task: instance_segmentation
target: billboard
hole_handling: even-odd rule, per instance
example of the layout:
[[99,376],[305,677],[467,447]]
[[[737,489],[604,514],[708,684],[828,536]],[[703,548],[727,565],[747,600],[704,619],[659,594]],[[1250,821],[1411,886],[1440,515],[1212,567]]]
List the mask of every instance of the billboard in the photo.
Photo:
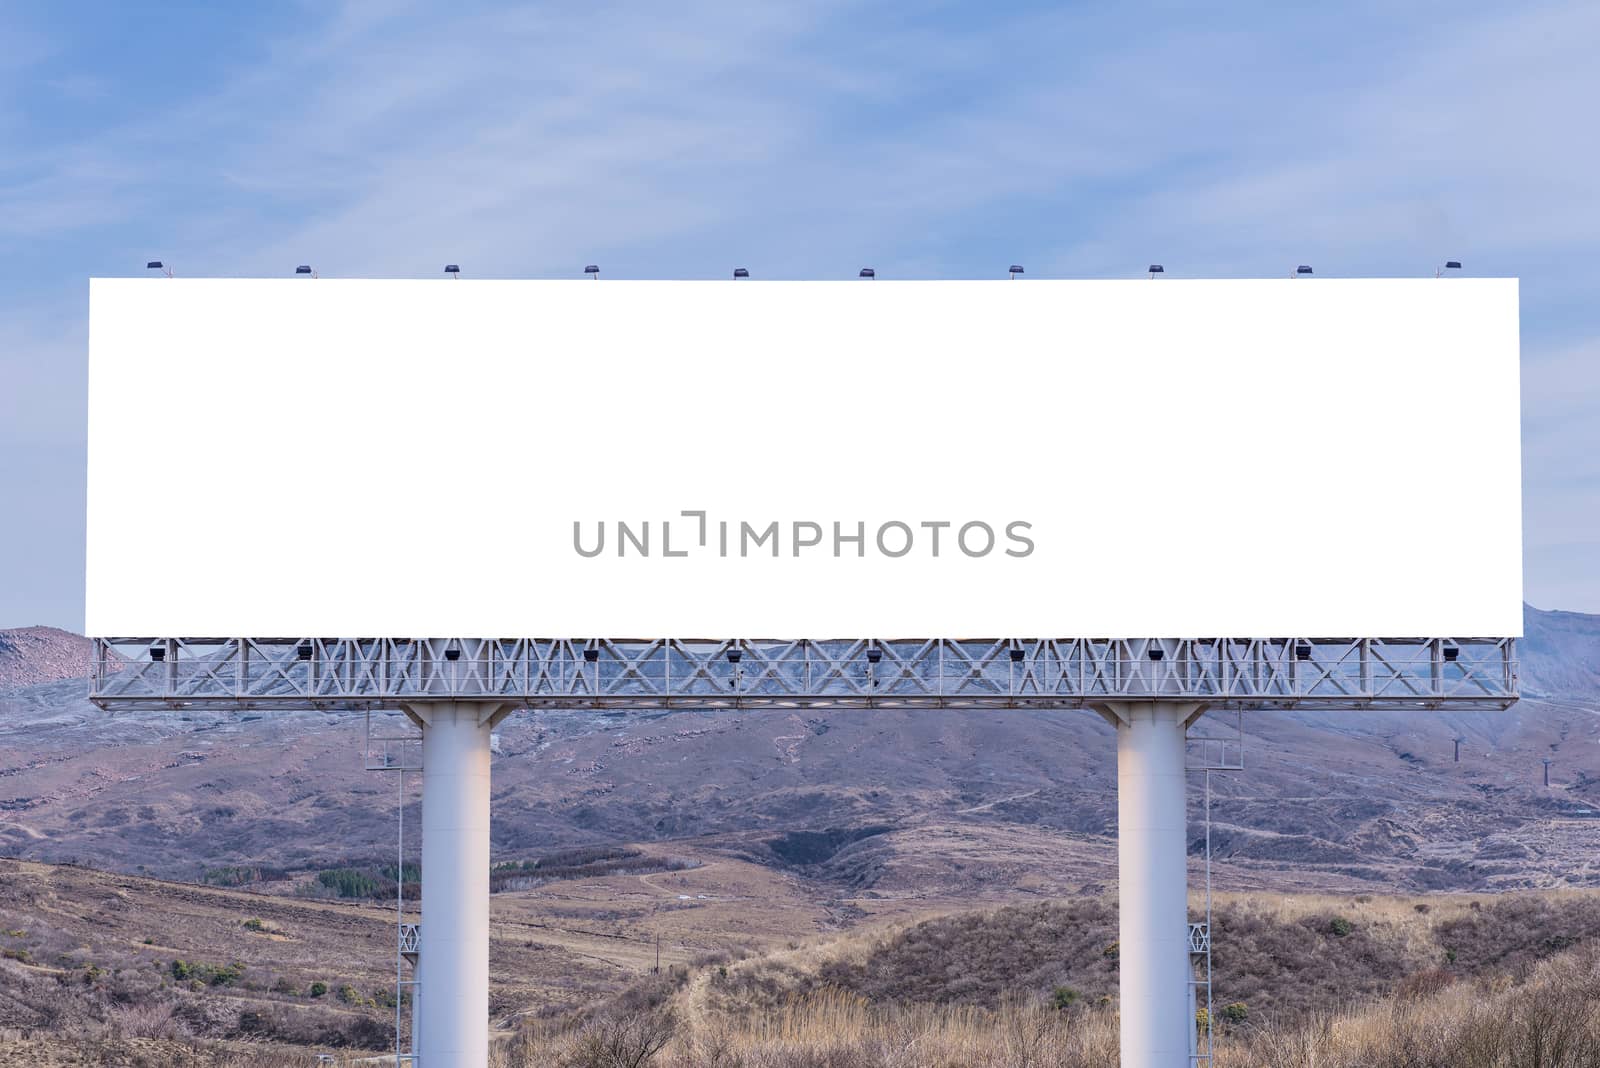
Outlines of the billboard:
[[1521,632],[1518,293],[1514,279],[1394,280],[805,282],[95,279],[91,285],[87,628],[93,636],[788,638],[1518,636]]

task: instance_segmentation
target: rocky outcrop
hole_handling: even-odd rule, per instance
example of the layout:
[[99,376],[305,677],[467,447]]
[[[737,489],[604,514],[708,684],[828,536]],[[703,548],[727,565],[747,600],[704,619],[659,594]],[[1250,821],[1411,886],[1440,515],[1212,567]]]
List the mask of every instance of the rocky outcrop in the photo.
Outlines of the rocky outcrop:
[[45,626],[0,630],[0,689],[11,689],[88,676],[91,670],[91,645],[88,639],[67,631]]

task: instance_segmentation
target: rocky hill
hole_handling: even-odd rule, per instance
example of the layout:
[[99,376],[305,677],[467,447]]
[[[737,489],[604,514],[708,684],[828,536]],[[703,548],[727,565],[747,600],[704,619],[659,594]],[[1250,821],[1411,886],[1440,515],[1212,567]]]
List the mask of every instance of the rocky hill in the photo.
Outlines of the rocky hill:
[[91,671],[91,644],[82,636],[52,627],[35,626],[0,631],[0,691],[68,679],[85,678]]
[[1523,693],[1528,696],[1600,696],[1600,616],[1574,612],[1545,611],[1529,608],[1525,612],[1525,637],[1519,644],[1519,656],[1522,663]]
[[[1105,887],[1115,876],[1114,739],[1100,719],[1084,712],[830,710],[805,712],[519,713],[501,727],[494,769],[496,859],[587,843],[687,840],[823,881],[853,899],[892,900],[925,895],[1047,894]],[[1600,885],[1600,617],[1529,610],[1523,679],[1530,698],[1506,713],[1258,713],[1245,717],[1247,772],[1213,776],[1213,847],[1222,886],[1342,889],[1502,889]],[[303,713],[103,713],[87,703],[81,679],[17,687],[0,692],[0,855],[191,879],[224,864],[314,868],[387,858],[393,851],[396,782],[361,770],[362,716]],[[415,827],[416,782],[407,781],[407,824]],[[1191,792],[1198,850],[1200,781]],[[1541,785],[1544,757],[1553,759],[1550,788]],[[1465,738],[1457,764],[1453,738]]]

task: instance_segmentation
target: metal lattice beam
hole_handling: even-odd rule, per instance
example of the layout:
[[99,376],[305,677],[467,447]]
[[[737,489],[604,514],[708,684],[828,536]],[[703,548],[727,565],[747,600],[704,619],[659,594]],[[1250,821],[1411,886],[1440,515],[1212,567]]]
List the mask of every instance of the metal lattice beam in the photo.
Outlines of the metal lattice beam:
[[490,700],[527,706],[612,708],[915,707],[1087,708],[1113,701],[1199,701],[1214,709],[1507,707],[1518,698],[1518,666],[1513,638],[913,640],[758,641],[554,639],[96,638],[91,700],[106,709],[165,707],[192,709],[307,708],[333,710],[385,708],[420,700]]

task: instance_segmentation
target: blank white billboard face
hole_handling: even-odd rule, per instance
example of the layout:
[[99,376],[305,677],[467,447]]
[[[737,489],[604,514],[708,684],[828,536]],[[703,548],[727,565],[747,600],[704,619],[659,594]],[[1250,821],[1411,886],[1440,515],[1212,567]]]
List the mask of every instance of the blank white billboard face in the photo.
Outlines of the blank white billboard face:
[[1521,632],[1517,286],[1515,281],[759,282],[232,280],[149,280],[92,282],[87,623],[94,636],[793,638],[876,637],[1518,636]]

